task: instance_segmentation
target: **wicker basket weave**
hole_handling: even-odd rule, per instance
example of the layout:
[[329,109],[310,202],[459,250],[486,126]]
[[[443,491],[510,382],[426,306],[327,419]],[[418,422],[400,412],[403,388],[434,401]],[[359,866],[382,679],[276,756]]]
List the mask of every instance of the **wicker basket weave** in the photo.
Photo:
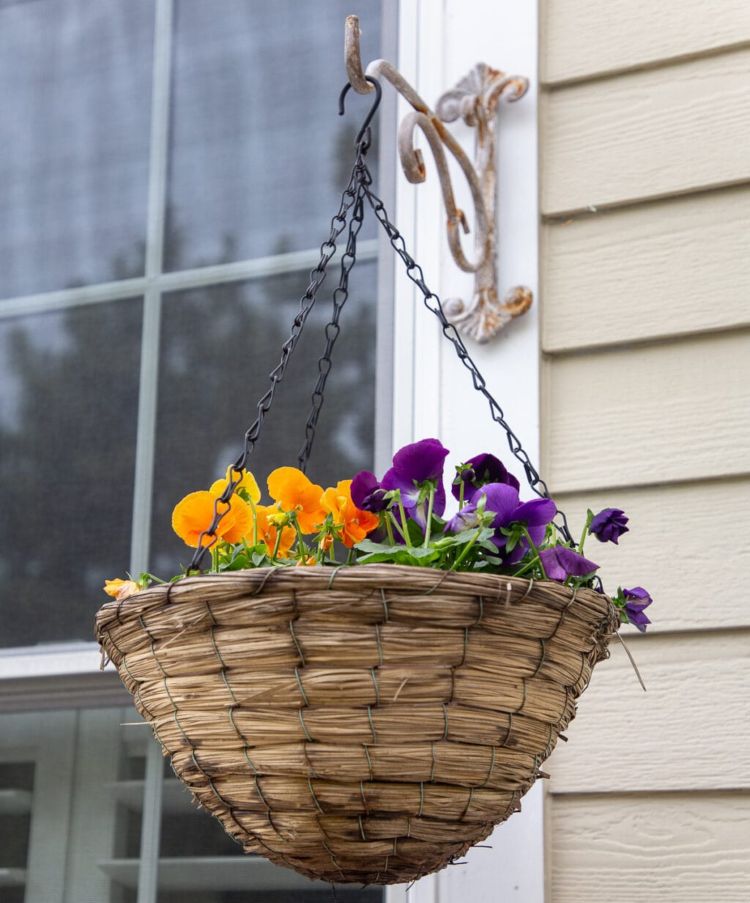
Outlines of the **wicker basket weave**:
[[155,586],[123,601],[106,603],[97,614],[97,637],[156,734],[175,771],[201,803],[244,848],[312,877],[331,881],[387,884],[413,880],[455,860],[516,810],[575,711],[575,700],[588,684],[593,666],[604,657],[618,618],[608,597],[596,592],[514,578],[385,565],[340,568],[275,568],[187,578],[170,586]]

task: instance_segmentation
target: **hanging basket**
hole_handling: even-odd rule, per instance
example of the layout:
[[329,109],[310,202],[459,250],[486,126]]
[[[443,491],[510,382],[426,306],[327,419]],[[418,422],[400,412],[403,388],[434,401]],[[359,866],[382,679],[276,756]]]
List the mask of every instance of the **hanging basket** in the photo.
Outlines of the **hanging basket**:
[[516,578],[387,565],[365,565],[342,568],[273,568],[191,577],[103,605],[96,618],[97,637],[170,759],[174,770],[197,799],[245,849],[320,880],[369,884],[406,883],[451,863],[520,807],[520,799],[540,775],[540,766],[575,713],[575,701],[588,684],[593,666],[607,655],[607,644],[619,621],[608,597],[591,590]]
[[[409,882],[453,862],[520,807],[520,799],[541,774],[540,767],[575,712],[575,706],[619,621],[611,600],[599,591],[494,574],[372,564],[341,567],[278,567],[187,577],[102,606],[96,618],[97,638],[159,740],[179,778],[245,849],[324,881],[382,884]],[[238,459],[230,466],[225,491],[215,499],[213,521],[198,537],[189,572],[199,571],[236,490],[344,228],[348,228],[338,283],[298,463],[304,471],[312,446],[366,204],[381,224],[390,243],[480,393],[537,496],[548,497],[547,489],[467,350],[374,191],[365,156],[370,145],[370,123],[382,93],[378,81],[368,76],[377,97],[357,137],[355,165],[290,332]],[[558,532],[573,546],[565,515],[558,510]]]

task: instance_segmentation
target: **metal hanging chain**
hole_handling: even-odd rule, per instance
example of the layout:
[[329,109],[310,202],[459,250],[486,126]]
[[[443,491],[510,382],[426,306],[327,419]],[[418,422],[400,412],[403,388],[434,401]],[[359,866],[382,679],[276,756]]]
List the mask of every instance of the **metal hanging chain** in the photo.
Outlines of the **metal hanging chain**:
[[206,553],[217,541],[216,531],[221,521],[231,508],[230,500],[242,479],[245,466],[258,440],[265,417],[271,407],[278,384],[282,381],[291,355],[295,349],[307,319],[315,303],[317,291],[325,279],[327,266],[336,251],[336,241],[346,226],[348,214],[357,199],[362,181],[362,169],[363,159],[358,147],[356,159],[347,185],[342,194],[338,212],[332,217],[329,236],[321,246],[321,255],[318,263],[310,275],[310,281],[300,301],[300,308],[293,322],[289,337],[282,346],[279,362],[269,375],[270,387],[257,403],[257,417],[245,433],[243,451],[234,463],[230,465],[227,485],[222,493],[214,502],[214,510],[212,522],[198,537],[196,549],[188,568],[188,572],[199,570]]
[[[256,419],[245,433],[243,451],[230,467],[226,488],[214,502],[214,515],[210,526],[200,534],[188,571],[200,570],[203,557],[217,541],[216,531],[221,521],[231,508],[230,499],[241,482],[246,464],[259,438],[264,419],[272,404],[278,383],[283,379],[289,359],[295,349],[306,321],[315,303],[317,291],[325,279],[327,266],[336,251],[336,241],[346,225],[349,212],[353,209],[348,234],[346,251],[342,256],[339,284],[334,293],[334,313],[326,328],[326,348],[318,363],[318,378],[312,397],[312,408],[306,424],[306,441],[297,459],[303,471],[308,462],[323,401],[326,382],[332,366],[332,352],[340,331],[339,319],[348,295],[349,274],[356,261],[356,241],[363,222],[365,197],[386,233],[393,249],[404,263],[407,275],[422,293],[424,306],[438,318],[444,336],[452,344],[459,359],[471,374],[474,387],[488,402],[492,419],[505,431],[511,453],[522,465],[530,487],[539,497],[549,498],[549,490],[518,438],[507,423],[502,408],[486,387],[486,383],[455,327],[447,320],[440,299],[425,283],[422,269],[408,253],[403,237],[389,218],[382,201],[371,189],[372,177],[364,159],[371,142],[370,123],[381,100],[381,88],[377,79],[366,76],[376,89],[376,99],[356,138],[356,157],[349,181],[342,194],[339,209],[332,219],[329,237],[321,246],[321,258],[311,273],[311,280],[300,302],[300,309],[293,322],[290,336],[283,345],[279,362],[269,375],[271,385],[258,402]],[[558,509],[559,529],[566,541],[574,545],[565,513]],[[351,85],[347,84],[339,97],[339,114],[344,113],[344,99]]]
[[[459,333],[446,317],[439,297],[426,286],[422,269],[408,253],[404,240],[397,228],[390,220],[381,199],[371,191],[370,185],[372,180],[371,175],[364,188],[365,194],[376,216],[386,233],[393,249],[404,263],[407,275],[423,295],[423,303],[438,319],[444,336],[453,346],[460,361],[470,372],[474,388],[484,396],[488,403],[492,419],[505,431],[511,453],[522,465],[530,487],[539,497],[550,498],[548,487],[537,471],[518,438],[506,421],[504,411],[486,387],[486,381],[471,357]],[[559,524],[558,528],[566,541],[574,545],[565,513],[558,509]]]
[[340,319],[343,308],[348,298],[349,284],[349,274],[356,261],[356,249],[357,237],[362,225],[364,214],[364,187],[361,183],[358,188],[357,197],[352,211],[348,234],[347,247],[341,258],[339,283],[333,294],[333,314],[324,331],[326,343],[324,352],[318,362],[318,379],[312,394],[312,406],[305,428],[306,441],[298,455],[298,463],[301,470],[306,471],[314,440],[317,425],[324,399],[324,393],[328,377],[332,368],[332,353],[341,330]]
[[[340,332],[339,322],[343,307],[348,298],[348,286],[349,274],[356,261],[356,242],[364,216],[364,187],[372,183],[372,176],[363,159],[371,146],[372,136],[370,124],[382,100],[382,87],[377,79],[366,76],[366,80],[372,84],[375,90],[375,99],[354,141],[357,154],[354,170],[358,182],[357,193],[348,234],[347,247],[342,257],[339,284],[333,295],[333,314],[325,329],[326,347],[318,363],[318,379],[312,395],[312,404],[305,428],[305,443],[298,454],[298,463],[301,470],[306,471],[324,398],[325,387],[332,367],[332,353]],[[348,82],[340,93],[338,109],[339,115],[345,115],[345,98],[353,86]]]

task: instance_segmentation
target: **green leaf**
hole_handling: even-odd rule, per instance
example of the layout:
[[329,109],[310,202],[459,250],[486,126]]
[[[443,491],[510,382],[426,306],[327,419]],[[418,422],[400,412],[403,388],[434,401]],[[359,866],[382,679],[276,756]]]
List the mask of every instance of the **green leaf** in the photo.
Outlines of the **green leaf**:
[[[402,545],[397,546],[381,546],[380,550],[373,551],[357,559],[357,564],[378,563],[390,563],[415,566],[427,566],[439,557],[438,550],[431,548],[409,548]],[[360,551],[363,544],[368,541],[364,541],[357,546]],[[372,543],[375,547],[380,544]]]

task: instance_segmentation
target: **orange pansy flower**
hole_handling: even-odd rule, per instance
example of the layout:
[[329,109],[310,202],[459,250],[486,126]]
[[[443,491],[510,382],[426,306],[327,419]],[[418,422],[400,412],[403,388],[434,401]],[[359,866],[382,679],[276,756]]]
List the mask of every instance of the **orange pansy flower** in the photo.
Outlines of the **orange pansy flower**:
[[[256,480],[252,473],[244,469],[242,477],[236,489],[244,489],[248,494],[251,500],[255,503],[260,501],[261,493]],[[227,468],[225,477],[214,482],[208,491],[215,496],[221,496],[224,492],[229,482],[233,476],[231,468]]]
[[357,508],[352,501],[350,490],[352,480],[344,480],[338,482],[335,488],[329,488],[323,494],[321,502],[326,511],[331,514],[334,526],[341,530],[341,540],[346,547],[350,548],[365,538],[367,534],[376,528],[380,522],[377,515]]
[[312,483],[304,473],[297,468],[286,466],[275,469],[268,477],[267,481],[269,493],[284,511],[295,512],[297,516],[297,521],[303,534],[315,532],[325,519],[326,511],[321,505],[322,487]]
[[[174,507],[172,518],[172,527],[177,534],[188,546],[196,547],[201,533],[209,528],[214,518],[214,506],[217,496],[208,491],[197,491],[187,495]],[[231,543],[237,543],[252,530],[253,519],[250,505],[240,497],[234,496],[230,503],[230,507],[217,526],[216,535],[218,539]]]
[[[256,506],[257,524],[257,533],[258,541],[262,541],[266,546],[269,555],[272,555],[275,548],[279,528],[272,522],[274,515],[280,511],[276,506]],[[282,526],[277,557],[288,557],[289,551],[296,538],[296,530],[291,526]],[[250,536],[247,541],[251,541]]]
[[103,588],[105,593],[117,600],[121,600],[140,591],[141,587],[134,581],[117,578],[110,580],[106,580]]

